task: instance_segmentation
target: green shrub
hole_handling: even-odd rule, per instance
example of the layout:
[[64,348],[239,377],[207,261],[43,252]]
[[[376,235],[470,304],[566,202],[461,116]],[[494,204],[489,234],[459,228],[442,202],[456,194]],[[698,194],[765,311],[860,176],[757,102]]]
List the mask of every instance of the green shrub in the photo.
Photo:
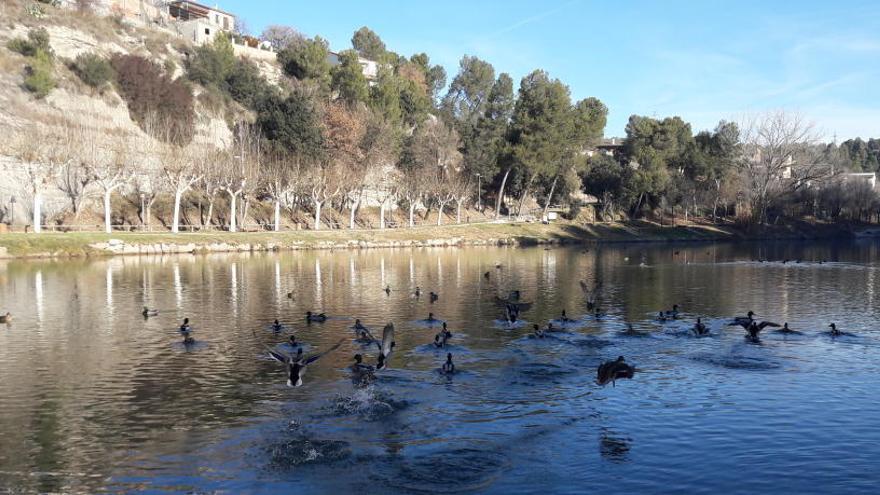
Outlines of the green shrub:
[[34,58],[33,62],[27,67],[24,82],[24,87],[38,98],[42,98],[48,95],[56,85],[53,75],[53,65],[52,60],[46,52],[38,51]]
[[95,54],[89,53],[83,53],[78,56],[73,63],[71,68],[83,82],[90,86],[97,88],[102,86],[113,79],[115,73],[109,61]]
[[49,44],[49,34],[43,27],[38,29],[31,29],[28,33],[28,39],[18,38],[8,42],[7,47],[11,50],[29,57],[34,57],[41,51],[51,57],[53,53]]

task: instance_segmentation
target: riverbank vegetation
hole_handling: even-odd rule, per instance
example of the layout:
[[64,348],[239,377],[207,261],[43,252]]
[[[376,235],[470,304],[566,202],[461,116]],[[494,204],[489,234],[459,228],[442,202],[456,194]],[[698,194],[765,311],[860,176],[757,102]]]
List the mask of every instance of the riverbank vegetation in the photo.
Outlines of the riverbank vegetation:
[[[185,55],[179,65],[167,56],[162,63],[145,53],[114,54],[82,53],[66,65],[91,90],[119,94],[139,132],[98,130],[75,117],[14,128],[0,151],[18,161],[28,184],[22,204],[37,232],[46,224],[74,226],[90,215],[102,218],[104,230],[209,230],[384,229],[390,222],[408,227],[501,218],[545,219],[551,211],[581,224],[594,220],[732,224],[745,229],[807,220],[877,222],[880,204],[872,181],[851,172],[877,172],[880,141],[855,139],[838,145],[824,143],[812,124],[783,111],[757,116],[746,122],[721,121],[714,129],[696,132],[682,118],[631,116],[623,139],[611,142],[603,138],[608,109],[596,96],[574,100],[567,84],[538,69],[517,82],[478,57],[464,56],[452,78],[424,52],[406,56],[391,51],[376,33],[365,27],[353,33],[352,48],[335,54],[320,36],[309,38],[285,26],[269,26],[261,36],[275,47],[282,78],[271,82],[255,62],[236,56],[230,39],[222,35],[203,47],[178,46]],[[27,76],[40,82],[37,98],[51,92],[52,47],[47,31],[35,28],[1,48],[33,59]],[[198,108],[221,108],[227,133],[198,132]],[[67,200],[65,208],[46,212],[44,197],[60,191]],[[9,223],[10,204],[0,205],[0,220]],[[363,64],[373,61],[376,72],[365,72]]]

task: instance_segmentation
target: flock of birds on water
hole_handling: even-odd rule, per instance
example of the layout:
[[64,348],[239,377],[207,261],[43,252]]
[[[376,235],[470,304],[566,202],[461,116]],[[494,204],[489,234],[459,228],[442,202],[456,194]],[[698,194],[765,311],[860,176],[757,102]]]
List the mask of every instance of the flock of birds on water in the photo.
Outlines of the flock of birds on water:
[[[387,369],[392,354],[396,346],[394,325],[390,322],[384,326],[381,339],[375,337],[360,319],[356,319],[351,329],[355,332],[357,342],[369,346],[375,345],[378,350],[375,365],[365,363],[363,354],[358,353],[353,356],[354,363],[349,367],[354,383],[366,386],[376,380],[376,372]],[[341,340],[321,352],[306,356],[300,343],[292,333],[286,343],[297,351],[293,355],[278,348],[266,348],[268,357],[287,366],[287,386],[298,387],[303,386],[303,377],[308,367],[324,356],[338,349],[345,340]],[[748,311],[746,315],[733,318],[727,325],[743,327],[746,331],[745,338],[751,342],[759,342],[759,333],[767,328],[778,328],[777,333],[802,335],[804,333],[790,328],[787,322],[782,325],[769,321],[759,321],[753,311]],[[619,378],[632,379],[637,368],[627,362],[622,355],[616,359],[604,362],[598,366],[596,384],[603,386],[610,383],[614,386]],[[509,293],[507,298],[496,297],[497,302],[504,307],[504,320],[509,327],[518,323],[521,313],[528,310],[532,304],[521,300],[521,291],[515,290]],[[529,338],[543,339],[555,332],[565,331],[565,326],[576,323],[580,320],[569,318],[563,308],[559,317],[548,322],[545,329],[534,323]],[[586,307],[597,320],[602,316],[598,307],[602,286],[600,281],[591,286],[581,279],[580,285],[586,297]],[[427,319],[421,320],[431,326],[440,325],[442,329],[435,335],[432,345],[438,348],[445,348],[453,336],[445,321],[435,318],[434,313],[429,313]],[[196,343],[189,318],[185,318],[178,329],[183,338],[182,344],[188,348]],[[680,319],[679,305],[675,304],[672,309],[659,311],[656,320],[661,323]],[[452,375],[457,371],[450,351],[438,371],[445,375]],[[697,336],[709,335],[710,328],[698,317],[690,330]],[[308,311],[305,315],[305,323],[325,323],[330,318],[324,313],[315,313]],[[833,337],[851,335],[838,329],[835,323],[830,323],[828,334]],[[145,319],[158,316],[160,311],[144,306],[141,314]],[[284,331],[285,326],[276,318],[270,327],[275,334]],[[11,324],[13,318],[10,312],[0,315],[0,323]],[[440,295],[432,291],[428,295],[430,303],[438,301]],[[421,287],[416,286],[413,296],[418,300],[422,295]],[[626,333],[635,334],[639,333],[628,323]],[[383,291],[390,297],[392,289],[387,285]],[[488,281],[491,277],[491,272],[486,272],[482,275]],[[286,297],[293,299],[293,293],[289,292]],[[496,270],[500,270],[502,265],[496,264]]]

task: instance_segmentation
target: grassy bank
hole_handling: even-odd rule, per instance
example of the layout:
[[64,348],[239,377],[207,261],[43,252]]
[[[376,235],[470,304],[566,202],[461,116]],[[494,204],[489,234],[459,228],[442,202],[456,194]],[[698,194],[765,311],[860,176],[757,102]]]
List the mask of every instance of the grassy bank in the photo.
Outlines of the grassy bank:
[[101,244],[116,240],[128,246],[165,246],[169,248],[185,246],[188,251],[214,250],[322,249],[326,248],[512,244],[522,245],[595,242],[648,242],[730,240],[754,238],[805,238],[834,237],[848,235],[848,231],[843,227],[808,224],[747,233],[730,226],[694,225],[672,227],[646,222],[634,222],[623,224],[594,224],[588,225],[559,222],[548,225],[533,223],[470,224],[379,230],[346,230],[231,233],[226,232],[172,233],[52,233],[32,234],[14,233],[0,234],[0,256],[5,247],[6,257],[39,257],[54,256],[65,257],[110,255],[114,253]]

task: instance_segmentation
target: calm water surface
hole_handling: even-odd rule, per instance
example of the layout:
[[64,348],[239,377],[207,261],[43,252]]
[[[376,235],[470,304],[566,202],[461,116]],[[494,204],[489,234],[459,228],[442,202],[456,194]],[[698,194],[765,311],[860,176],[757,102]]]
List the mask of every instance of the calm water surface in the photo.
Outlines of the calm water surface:
[[[871,493],[880,485],[880,360],[877,281],[880,259],[878,244],[770,244],[530,249],[490,248],[354,251],[0,263],[0,312],[11,311],[16,320],[0,327],[0,491],[51,492],[115,492],[336,493],[355,490],[369,492],[583,493],[604,490],[638,493]],[[495,297],[519,288],[532,306],[523,319],[544,324],[565,309],[571,317],[586,314],[579,280],[604,281],[603,316],[545,340],[527,339],[527,327],[505,328]],[[379,335],[385,321],[395,322],[397,347],[388,370],[369,388],[354,388],[346,370],[355,352],[366,352],[371,363],[376,352],[355,342],[350,327],[357,316]],[[310,366],[303,388],[287,388],[284,368],[265,358],[265,349],[287,339],[268,327],[277,317],[315,352],[343,339],[341,349]],[[742,329],[724,324],[749,310],[804,332],[801,337],[765,332],[759,344],[745,342]],[[458,374],[448,379],[436,372],[446,353],[428,345],[437,331],[418,321],[431,312],[449,322]],[[602,388],[594,384],[596,365],[620,354],[640,369],[635,378]],[[197,345],[184,348],[176,328],[183,316],[191,318]],[[677,302],[685,313],[681,321],[658,323],[653,315]],[[698,315],[711,326],[711,336],[696,338],[687,332]],[[335,317],[324,324],[304,324],[306,310],[324,311]],[[440,294],[437,302],[412,297],[415,286]],[[854,335],[834,338],[824,332],[831,321]],[[160,316],[144,321],[139,312],[144,305],[160,309]],[[758,263],[758,258],[804,260],[799,263]],[[630,321],[642,336],[622,332]]]

